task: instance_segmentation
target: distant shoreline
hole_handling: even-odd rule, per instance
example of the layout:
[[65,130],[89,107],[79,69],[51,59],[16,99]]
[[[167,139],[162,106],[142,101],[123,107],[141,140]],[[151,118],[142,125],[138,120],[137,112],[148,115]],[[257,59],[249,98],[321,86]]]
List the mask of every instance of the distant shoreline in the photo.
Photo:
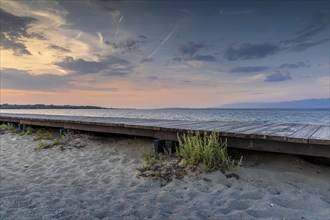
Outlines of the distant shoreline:
[[0,109],[109,109],[109,108],[94,106],[82,106],[64,105],[47,105],[41,104],[29,105],[25,105],[7,104],[0,104]]

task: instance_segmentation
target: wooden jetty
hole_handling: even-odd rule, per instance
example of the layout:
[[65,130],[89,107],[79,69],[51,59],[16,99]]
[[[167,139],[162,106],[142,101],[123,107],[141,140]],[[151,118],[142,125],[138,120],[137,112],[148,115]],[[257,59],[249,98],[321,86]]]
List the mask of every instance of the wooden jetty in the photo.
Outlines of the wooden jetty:
[[52,127],[56,128],[109,133],[149,137],[160,140],[177,141],[178,135],[190,131],[212,132],[213,131],[219,132],[220,136],[227,139],[228,146],[234,148],[284,153],[302,155],[330,158],[330,126],[286,123],[278,124],[257,122],[231,122],[209,121],[193,121],[171,120],[142,119],[122,118],[100,117],[64,116],[54,115],[13,114],[12,114],[0,113],[0,122],[10,122],[17,123],[21,125],[28,125]]

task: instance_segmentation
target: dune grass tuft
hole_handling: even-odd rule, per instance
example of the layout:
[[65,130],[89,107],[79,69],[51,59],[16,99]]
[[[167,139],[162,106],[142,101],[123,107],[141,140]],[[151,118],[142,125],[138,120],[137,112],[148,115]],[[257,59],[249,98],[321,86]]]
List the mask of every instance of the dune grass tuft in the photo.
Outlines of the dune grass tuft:
[[45,129],[39,129],[36,133],[34,137],[34,140],[52,140],[53,138],[53,134],[49,131]]
[[214,132],[209,134],[205,133],[203,135],[198,132],[189,132],[188,134],[184,134],[178,137],[179,143],[176,154],[184,160],[184,165],[190,165],[197,166],[198,164],[202,164],[205,171],[213,171],[218,169],[222,171],[238,169],[242,161],[242,157],[238,160],[233,159],[228,155],[227,148],[227,141],[222,141],[220,138],[218,133]]
[[0,124],[0,131],[3,132],[8,131],[12,133],[15,133],[17,129],[15,125],[12,123],[2,123],[4,124]]

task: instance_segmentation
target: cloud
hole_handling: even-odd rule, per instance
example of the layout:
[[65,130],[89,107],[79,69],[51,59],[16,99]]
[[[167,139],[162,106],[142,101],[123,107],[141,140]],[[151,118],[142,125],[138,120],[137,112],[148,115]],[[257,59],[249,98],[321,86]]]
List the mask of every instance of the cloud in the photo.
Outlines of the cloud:
[[66,89],[72,89],[73,85],[70,78],[68,76],[50,75],[52,74],[34,75],[31,74],[27,71],[18,70],[16,69],[5,68],[1,70],[1,88],[4,89],[26,90],[43,91],[50,91]]
[[134,67],[131,63],[124,59],[113,56],[106,56],[108,57],[104,57],[99,61],[90,61],[82,59],[75,59],[72,57],[66,57],[62,62],[56,63],[54,64],[68,70],[72,71],[78,74],[95,74],[95,73],[99,74],[115,76],[122,76],[130,74],[133,71]]
[[155,60],[152,58],[143,58],[140,62],[141,63],[152,62]]
[[232,68],[228,71],[231,73],[253,73],[266,71],[271,69],[270,67],[266,66],[248,66],[244,67],[238,67]]
[[105,41],[105,45],[106,44],[112,47],[113,49],[118,50],[119,50],[119,52],[123,54],[126,53],[130,53],[141,50],[140,49],[140,46],[146,43],[146,37],[143,35],[141,35],[136,38],[137,39],[129,38],[127,39],[118,43],[115,42]]
[[300,52],[306,50],[308,48],[313,47],[319,45],[320,45],[329,41],[329,38],[325,39],[323,39],[318,41],[310,42],[308,42],[294,43],[290,45],[286,43],[284,49],[285,50],[293,51],[296,52]]
[[278,72],[275,73],[267,76],[264,81],[267,82],[277,82],[291,80],[292,78],[290,74],[288,73],[283,73],[278,71]]
[[59,51],[62,52],[72,52],[70,50],[63,47],[52,44],[48,46],[50,47],[48,48],[57,50]]
[[210,55],[204,55],[200,54],[199,55],[200,51],[205,51],[212,47],[206,44],[206,43],[201,41],[199,42],[193,42],[191,41],[181,45],[180,46],[178,50],[178,56],[173,58],[174,61],[180,62],[184,60],[185,61],[216,61],[216,59],[214,56]]
[[232,47],[234,46],[229,46],[224,52],[224,58],[230,61],[241,60],[255,59],[259,58],[263,58],[267,56],[275,54],[279,52],[280,52],[280,47],[277,45],[269,43],[265,42],[267,43],[258,44],[246,43],[241,44],[236,48]]
[[112,1],[104,0],[90,0],[90,2],[94,3],[100,7],[101,8],[110,13],[114,20],[120,23],[124,16],[119,10],[113,7],[109,4]]
[[314,11],[315,12],[310,13],[308,17],[298,30],[295,32],[295,36],[293,38],[285,40],[280,43],[284,50],[299,52],[307,49],[307,48],[319,45],[329,41],[329,38],[313,41],[311,42],[312,38],[314,37],[321,32],[329,27],[328,17],[326,13]]
[[285,63],[279,66],[281,67],[278,68],[285,69],[291,69],[306,68],[310,67],[310,63],[307,61],[303,61],[305,62],[298,62],[293,64]]
[[27,48],[24,43],[24,39],[29,38],[35,38],[42,39],[43,37],[39,34],[32,33],[31,34],[27,31],[31,25],[38,22],[38,20],[34,18],[30,17],[22,17],[16,16],[0,8],[0,12],[1,14],[0,18],[1,28],[1,48],[6,49],[12,50],[14,55],[18,56],[27,55],[32,55],[30,51]]
[[198,54],[194,56],[191,60],[200,61],[205,61],[210,62],[218,60],[213,56],[211,55],[202,55]]
[[208,46],[203,42],[198,42],[196,43],[191,41],[184,44],[179,47],[179,54],[183,56],[189,57],[193,57],[193,55],[202,49],[206,49]]
[[325,30],[329,27],[328,17],[326,13],[322,12],[318,12],[314,11],[308,17],[304,23],[295,33],[293,37],[282,41],[278,44],[268,43],[268,42],[260,44],[244,43],[239,45],[235,48],[232,46],[228,46],[224,53],[224,58],[230,61],[243,60],[264,58],[264,57],[276,54],[280,52],[288,51],[299,52],[303,51],[307,49],[324,43],[329,42],[329,38],[327,38],[316,40],[312,40],[316,35]]

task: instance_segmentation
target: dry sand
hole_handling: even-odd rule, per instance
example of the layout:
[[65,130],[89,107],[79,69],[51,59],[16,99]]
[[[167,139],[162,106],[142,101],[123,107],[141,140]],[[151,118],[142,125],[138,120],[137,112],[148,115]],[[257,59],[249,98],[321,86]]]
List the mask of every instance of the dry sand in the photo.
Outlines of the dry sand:
[[63,151],[57,147],[36,151],[32,150],[38,143],[30,136],[18,136],[7,133],[0,135],[1,140],[0,195],[0,219],[137,219],[252,219],[256,218],[269,219],[329,219],[330,194],[329,179],[330,167],[321,166],[309,163],[295,156],[260,153],[254,153],[245,156],[241,169],[236,173],[240,176],[239,180],[232,178],[226,178],[220,171],[208,174],[190,174],[179,180],[175,179],[164,187],[160,187],[160,183],[144,178],[138,178],[139,171],[135,169],[141,166],[141,146],[152,146],[152,140],[142,139],[110,137],[84,141],[81,148],[72,147]]

